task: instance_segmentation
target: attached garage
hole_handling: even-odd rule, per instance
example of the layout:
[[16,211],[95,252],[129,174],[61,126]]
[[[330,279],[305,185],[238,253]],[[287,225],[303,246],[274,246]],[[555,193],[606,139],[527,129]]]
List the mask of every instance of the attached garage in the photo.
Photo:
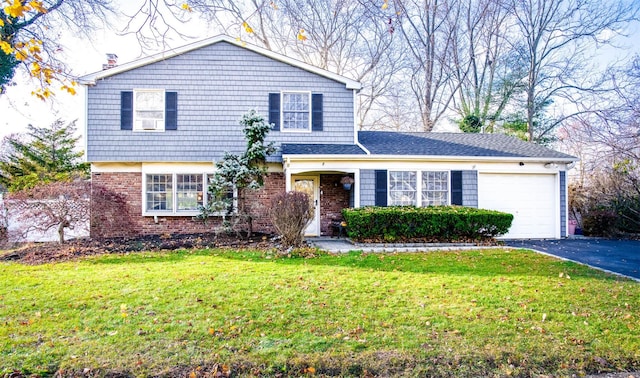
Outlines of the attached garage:
[[557,178],[557,174],[517,174],[495,173],[479,173],[478,178],[478,207],[506,212],[514,215],[514,221],[509,232],[503,238],[560,238],[559,198]]
[[[501,238],[526,239],[559,239],[567,236],[568,214],[567,171],[578,158],[503,134],[461,133],[409,133],[378,131],[359,131],[358,138],[361,153],[349,145],[338,148],[334,145],[300,144],[283,144],[282,155],[286,162],[285,179],[289,183],[298,175],[308,175],[314,172],[342,172],[353,176],[354,186],[350,193],[350,204],[355,207],[403,205],[426,206],[432,198],[444,199],[445,203],[470,207],[492,209],[513,214],[514,218],[510,232]],[[326,193],[327,188],[320,188],[320,207],[332,200]]]

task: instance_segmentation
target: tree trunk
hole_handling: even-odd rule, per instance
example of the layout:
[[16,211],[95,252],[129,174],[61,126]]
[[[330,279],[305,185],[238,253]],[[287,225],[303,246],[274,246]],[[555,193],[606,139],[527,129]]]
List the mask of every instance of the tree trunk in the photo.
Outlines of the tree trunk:
[[64,228],[68,226],[68,222],[64,221],[62,223],[61,221],[58,227],[58,231],[59,243],[62,244],[64,243]]

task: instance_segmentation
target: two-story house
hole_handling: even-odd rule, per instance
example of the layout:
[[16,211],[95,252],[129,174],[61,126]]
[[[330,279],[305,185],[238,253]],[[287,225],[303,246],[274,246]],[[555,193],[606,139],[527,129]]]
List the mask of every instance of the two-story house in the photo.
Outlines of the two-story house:
[[[238,120],[252,108],[274,124],[267,140],[275,142],[278,152],[271,158],[265,187],[253,199],[265,207],[264,215],[256,221],[259,230],[271,231],[266,209],[273,194],[287,190],[304,190],[312,197],[316,208],[314,219],[307,229],[307,235],[330,235],[332,220],[340,217],[341,209],[347,207],[402,205],[422,206],[452,204],[500,210],[515,214],[514,223],[507,237],[522,238],[561,238],[567,234],[567,166],[576,158],[543,147],[498,134],[416,133],[359,131],[355,121],[356,101],[360,83],[256,46],[247,45],[227,36],[218,36],[136,61],[84,76],[82,80],[86,88],[86,152],[92,167],[92,182],[124,197],[127,205],[122,224],[92,224],[92,235],[115,236],[138,234],[184,233],[210,231],[211,227],[192,219],[207,196],[207,176],[215,172],[214,162],[220,160],[225,151],[242,153],[246,143]],[[347,191],[340,182],[346,176],[353,178],[353,185]]]

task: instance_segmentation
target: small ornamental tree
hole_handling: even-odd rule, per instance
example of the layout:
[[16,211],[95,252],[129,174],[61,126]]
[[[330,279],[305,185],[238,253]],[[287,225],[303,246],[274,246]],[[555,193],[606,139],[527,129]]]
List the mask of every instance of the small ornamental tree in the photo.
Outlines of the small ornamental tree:
[[274,226],[281,237],[281,243],[283,248],[296,247],[300,247],[304,241],[304,232],[312,217],[313,210],[309,202],[309,198],[306,193],[294,191],[280,193],[273,198],[271,208],[270,215]]
[[7,206],[19,224],[23,225],[21,232],[24,236],[33,231],[45,232],[56,228],[60,244],[65,242],[65,230],[87,226],[90,216],[90,197],[91,189],[89,181],[75,181],[73,182],[56,182],[40,185],[33,188],[12,193],[8,197]]
[[[264,178],[267,172],[266,161],[267,157],[276,151],[272,143],[264,143],[271,126],[255,110],[251,110],[240,119],[247,144],[245,152],[241,155],[226,152],[223,158],[215,164],[216,172],[210,181],[208,189],[209,197],[208,203],[201,208],[201,213],[198,218],[205,221],[208,217],[221,214],[225,214],[224,228],[237,230],[238,225],[245,224],[248,237],[253,234],[254,205],[247,200],[250,191],[256,191],[264,186]],[[233,207],[234,203],[238,205],[235,211],[227,211]],[[229,220],[225,219],[227,215],[231,216]],[[235,190],[236,195],[230,195]]]
[[84,152],[77,149],[80,137],[75,135],[76,130],[75,121],[66,124],[61,120],[57,120],[48,127],[37,127],[29,124],[27,135],[14,134],[7,137],[3,142],[3,153],[0,159],[0,185],[4,186],[11,192],[32,188],[40,184],[58,181],[70,181],[76,179],[88,178],[90,165],[83,161]]

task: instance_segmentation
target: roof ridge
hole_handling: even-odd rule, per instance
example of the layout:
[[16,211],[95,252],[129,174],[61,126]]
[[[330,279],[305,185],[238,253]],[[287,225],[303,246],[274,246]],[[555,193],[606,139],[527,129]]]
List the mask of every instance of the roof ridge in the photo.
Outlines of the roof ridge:
[[358,90],[363,86],[357,81],[338,74],[304,62],[295,58],[237,39],[225,34],[220,34],[166,50],[116,66],[110,69],[98,71],[84,75],[79,78],[80,83],[84,85],[89,85],[94,84],[98,80],[154,63],[172,58],[195,50],[219,43],[224,42],[237,46],[267,57],[339,82],[345,84],[348,89],[354,89]]

